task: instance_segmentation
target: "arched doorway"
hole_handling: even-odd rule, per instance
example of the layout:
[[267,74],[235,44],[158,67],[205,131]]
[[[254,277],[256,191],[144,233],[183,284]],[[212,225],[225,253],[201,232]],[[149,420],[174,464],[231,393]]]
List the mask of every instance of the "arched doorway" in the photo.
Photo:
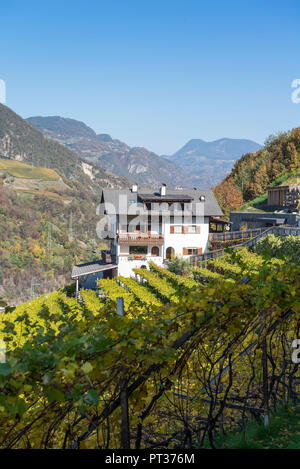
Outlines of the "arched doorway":
[[154,256],[159,256],[159,247],[155,246],[153,247],[152,247],[151,251],[151,255]]
[[172,260],[170,259],[175,255],[175,251],[173,247],[168,247],[166,251],[166,257],[168,260]]
[[146,269],[147,271],[147,266],[146,265],[142,265],[141,268],[142,269]]

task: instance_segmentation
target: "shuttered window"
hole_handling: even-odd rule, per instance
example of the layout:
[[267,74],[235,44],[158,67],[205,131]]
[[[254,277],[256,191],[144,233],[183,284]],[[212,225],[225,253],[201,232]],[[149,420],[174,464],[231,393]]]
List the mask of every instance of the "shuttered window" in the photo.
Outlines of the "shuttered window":
[[175,226],[170,226],[170,233],[173,234],[182,234],[184,232],[183,229],[184,227],[180,225],[173,225]]
[[201,227],[199,226],[191,225],[187,227],[187,232],[190,234],[200,234],[200,229]]
[[177,225],[171,225],[170,228],[170,233],[173,234],[200,234],[201,230],[201,228],[200,226],[192,225],[183,225],[185,226]]
[[186,255],[197,255],[202,254],[202,248],[183,248],[183,253],[184,257]]

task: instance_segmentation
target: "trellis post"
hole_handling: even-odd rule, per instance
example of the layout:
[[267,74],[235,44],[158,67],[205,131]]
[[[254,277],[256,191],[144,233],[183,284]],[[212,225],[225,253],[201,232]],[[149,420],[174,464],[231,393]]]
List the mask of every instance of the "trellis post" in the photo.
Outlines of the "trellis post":
[[267,360],[268,362],[267,351],[266,326],[266,319],[264,319],[264,324],[262,348],[262,360],[263,382],[263,387],[264,409],[264,425],[265,427],[269,425],[269,399],[268,378],[268,365]]
[[[127,379],[123,371],[120,374],[120,393],[121,415],[121,449],[130,449],[130,426],[129,419],[128,400]],[[117,314],[123,317],[125,313],[124,310],[124,297],[117,297]]]

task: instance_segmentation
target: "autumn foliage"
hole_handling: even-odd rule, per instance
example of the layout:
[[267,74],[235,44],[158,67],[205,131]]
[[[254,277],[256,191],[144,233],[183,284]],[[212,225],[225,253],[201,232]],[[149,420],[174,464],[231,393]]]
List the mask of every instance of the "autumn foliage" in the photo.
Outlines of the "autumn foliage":
[[240,208],[243,203],[250,201],[265,194],[269,186],[280,184],[290,176],[299,174],[300,166],[299,156],[300,154],[300,127],[292,130],[291,132],[283,133],[277,136],[271,136],[267,139],[263,148],[255,153],[249,153],[244,155],[236,162],[232,171],[221,183],[214,188],[214,192],[219,203],[225,214],[228,215],[230,211],[234,211]]

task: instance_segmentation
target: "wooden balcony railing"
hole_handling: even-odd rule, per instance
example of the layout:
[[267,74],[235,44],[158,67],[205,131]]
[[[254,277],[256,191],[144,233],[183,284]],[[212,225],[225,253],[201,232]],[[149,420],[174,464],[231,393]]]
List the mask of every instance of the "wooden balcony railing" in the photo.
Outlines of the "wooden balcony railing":
[[139,244],[143,243],[150,244],[162,244],[164,243],[164,239],[163,235],[152,233],[150,234],[141,232],[121,233],[123,232],[119,233],[118,238],[120,244],[129,242],[132,244]]

